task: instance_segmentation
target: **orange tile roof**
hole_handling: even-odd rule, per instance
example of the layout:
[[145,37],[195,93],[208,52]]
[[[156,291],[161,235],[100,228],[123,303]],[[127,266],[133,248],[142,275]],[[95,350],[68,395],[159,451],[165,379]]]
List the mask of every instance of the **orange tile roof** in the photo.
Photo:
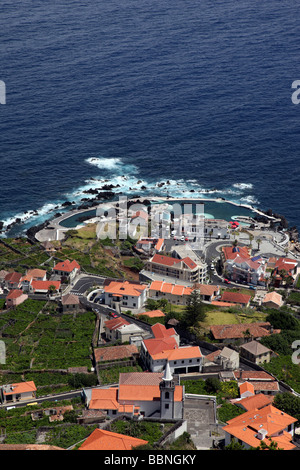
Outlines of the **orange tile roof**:
[[247,382],[244,382],[239,385],[239,389],[240,395],[241,395],[246,392],[248,392],[252,393],[253,396],[254,394],[254,389],[253,384],[246,381]]
[[[127,385],[119,384],[119,394],[118,398],[121,403],[122,400],[143,401],[160,401],[160,390],[159,385]],[[179,402],[183,401],[183,387],[179,385],[175,385],[174,401]]]
[[139,317],[144,315],[150,318],[163,317],[165,317],[165,314],[160,310],[151,310],[153,311],[148,311],[141,313],[137,315]]
[[151,328],[154,335],[156,339],[162,338],[171,337],[169,336],[177,335],[177,334],[174,328],[170,328],[168,329],[163,325],[159,323],[155,323]]
[[211,305],[215,305],[217,307],[226,307],[235,306],[235,304],[234,303],[226,302],[217,301],[213,301],[212,300]]
[[162,239],[158,239],[158,241],[155,246],[155,249],[159,251],[163,245],[164,241],[164,239],[160,238]]
[[79,450],[114,450],[118,451],[131,450],[135,447],[147,444],[148,441],[133,437],[124,435],[117,433],[112,432],[101,429],[95,429],[89,437],[85,441],[80,447]]
[[255,409],[259,410],[261,408],[269,404],[271,404],[274,399],[274,396],[270,396],[263,393],[260,393],[255,395],[248,397],[242,399],[237,402],[240,405],[248,411]]
[[3,389],[3,394],[5,395],[18,394],[24,393],[33,392],[37,390],[34,382],[32,381],[26,381],[28,382],[14,383],[7,385],[5,385]]
[[[272,405],[267,405],[261,409],[248,411],[228,421],[227,426],[223,427],[223,430],[253,447],[259,446],[261,440],[257,436],[258,432],[263,429],[267,431],[267,437],[263,440],[269,445],[271,437],[277,443],[277,438],[276,434],[285,430],[290,425],[298,421],[297,419],[279,410]],[[292,437],[285,434],[284,436],[279,436],[278,446],[286,450],[288,450],[296,447],[289,442]]]
[[192,346],[190,347],[183,347],[170,350],[163,350],[160,352],[156,354],[151,355],[153,360],[166,359],[169,361],[188,359],[197,358],[203,357],[202,356],[199,346]]
[[89,409],[115,410],[118,410],[119,406],[118,401],[118,388],[109,388],[107,389],[93,389],[92,392],[91,399],[89,405]]
[[174,284],[162,281],[153,281],[150,286],[149,290],[157,291],[163,293],[169,293],[173,295],[190,295],[193,291],[194,289],[190,287],[184,286],[185,285]]
[[119,295],[134,296],[139,297],[143,291],[147,288],[147,286],[139,283],[135,283],[127,281],[119,282],[121,281],[111,281],[108,285],[104,286],[104,290],[106,293],[110,293],[114,295]]

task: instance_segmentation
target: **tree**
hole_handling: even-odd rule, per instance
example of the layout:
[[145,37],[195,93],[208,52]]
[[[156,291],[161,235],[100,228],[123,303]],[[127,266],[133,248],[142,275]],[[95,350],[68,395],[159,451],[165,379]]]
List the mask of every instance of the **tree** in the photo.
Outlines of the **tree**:
[[57,288],[53,285],[52,284],[50,285],[49,286],[47,294],[50,296],[57,292]]
[[264,441],[261,441],[259,445],[259,446],[250,448],[253,450],[284,450],[278,447],[278,443],[274,441],[270,438],[270,444],[268,444]]
[[187,327],[191,326],[195,326],[199,321],[204,321],[205,317],[206,317],[203,304],[201,300],[200,295],[196,290],[194,290],[189,297],[185,309],[183,316],[183,322]]
[[218,378],[214,377],[210,377],[206,379],[206,382],[205,387],[207,391],[207,393],[216,393],[220,390],[221,386],[220,380]]
[[257,238],[256,243],[257,241],[258,251],[260,249],[260,245],[262,241],[260,238]]
[[239,442],[234,439],[225,447],[224,446],[224,450],[245,450],[245,448],[242,443]]
[[288,392],[284,392],[276,395],[275,396],[273,404],[275,407],[295,418],[299,421],[300,421],[300,398]]

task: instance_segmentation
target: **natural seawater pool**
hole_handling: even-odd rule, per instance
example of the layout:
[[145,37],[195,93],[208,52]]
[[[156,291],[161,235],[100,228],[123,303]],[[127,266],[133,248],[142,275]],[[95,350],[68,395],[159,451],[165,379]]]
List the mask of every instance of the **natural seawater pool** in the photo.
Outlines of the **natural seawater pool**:
[[[257,216],[257,212],[249,208],[242,206],[237,206],[227,201],[197,200],[187,200],[180,199],[176,200],[165,200],[153,201],[154,204],[166,204],[170,205],[178,203],[188,205],[192,204],[194,213],[196,209],[196,205],[204,205],[202,212],[206,218],[222,219],[228,221],[234,220],[239,217],[253,217]],[[80,224],[84,218],[88,219],[96,216],[96,208],[84,211],[77,213],[65,218],[60,224],[62,227],[69,228],[74,228]],[[108,205],[107,201],[104,205]]]

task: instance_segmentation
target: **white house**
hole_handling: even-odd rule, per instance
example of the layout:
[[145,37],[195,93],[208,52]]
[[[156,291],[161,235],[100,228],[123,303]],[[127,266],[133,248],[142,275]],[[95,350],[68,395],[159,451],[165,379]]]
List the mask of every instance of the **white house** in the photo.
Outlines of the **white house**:
[[33,399],[36,397],[36,387],[34,381],[26,381],[28,382],[15,383],[4,385],[0,387],[0,396],[2,404],[13,403]]
[[135,282],[127,281],[111,281],[104,285],[104,303],[109,306],[117,310],[124,309],[126,310],[131,309],[138,309],[142,308],[146,300],[147,296],[147,285]]
[[202,355],[199,347],[179,347],[179,343],[180,339],[174,328],[166,329],[162,324],[158,323],[152,326],[153,338],[146,339],[141,343],[140,357],[145,367],[152,372],[160,372],[165,369],[166,365],[168,364],[172,374],[182,374],[190,372],[200,372],[202,369]]
[[75,260],[71,261],[67,260],[58,263],[54,266],[53,270],[53,274],[57,275],[61,277],[65,277],[70,280],[72,280],[80,270],[80,266]]
[[227,424],[223,429],[225,433],[225,447],[233,441],[241,443],[244,448],[248,449],[259,446],[263,440],[266,445],[271,445],[271,440],[278,444],[278,449],[289,450],[297,449],[292,442],[292,438],[294,433],[294,425],[297,421],[297,419],[271,405],[267,405],[259,409],[252,409],[228,421]]

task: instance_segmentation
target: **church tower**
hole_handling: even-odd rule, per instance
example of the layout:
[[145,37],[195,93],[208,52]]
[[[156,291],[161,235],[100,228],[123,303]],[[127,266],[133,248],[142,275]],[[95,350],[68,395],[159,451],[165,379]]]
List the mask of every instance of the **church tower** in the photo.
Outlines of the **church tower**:
[[175,417],[174,401],[175,383],[174,383],[170,368],[168,361],[165,370],[164,375],[160,384],[160,395],[161,409],[160,418],[171,419]]

